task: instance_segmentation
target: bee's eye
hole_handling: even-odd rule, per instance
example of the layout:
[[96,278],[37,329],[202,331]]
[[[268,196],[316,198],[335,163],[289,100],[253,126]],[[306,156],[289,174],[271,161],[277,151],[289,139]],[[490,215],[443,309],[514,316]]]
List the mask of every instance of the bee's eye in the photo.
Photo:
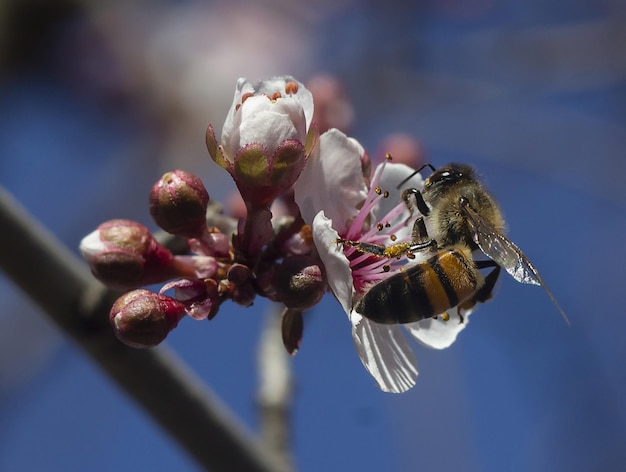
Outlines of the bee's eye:
[[451,183],[460,179],[464,175],[460,172],[452,169],[444,169],[446,170],[441,170],[431,175],[428,180],[432,183],[444,182]]

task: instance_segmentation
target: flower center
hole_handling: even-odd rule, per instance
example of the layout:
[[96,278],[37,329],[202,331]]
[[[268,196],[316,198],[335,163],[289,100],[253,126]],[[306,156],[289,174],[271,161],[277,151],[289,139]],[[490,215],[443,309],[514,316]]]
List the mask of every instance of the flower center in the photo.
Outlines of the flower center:
[[[402,243],[411,244],[411,231],[406,229],[411,228],[416,216],[410,217],[410,211],[402,200],[378,221],[372,222],[373,211],[381,204],[382,200],[389,197],[389,192],[379,186],[380,179],[388,160],[386,160],[373,178],[366,198],[362,206],[345,233],[339,236],[346,240],[372,245],[384,249],[389,243],[398,244]],[[383,254],[365,252],[356,247],[344,245],[344,253],[349,262],[352,273],[355,290],[359,293],[363,293],[372,285],[388,277],[407,264],[407,258],[411,258],[411,254],[407,254],[407,257],[388,257]],[[398,237],[396,233],[402,233],[403,237]]]

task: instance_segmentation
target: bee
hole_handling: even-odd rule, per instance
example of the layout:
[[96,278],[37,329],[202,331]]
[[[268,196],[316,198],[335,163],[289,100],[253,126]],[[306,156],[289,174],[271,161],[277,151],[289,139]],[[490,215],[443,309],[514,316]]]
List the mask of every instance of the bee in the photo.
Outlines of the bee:
[[[416,208],[422,215],[415,220],[410,243],[397,243],[386,246],[342,239],[337,242],[352,247],[359,251],[381,257],[413,256],[416,252],[427,251],[429,257],[425,261],[413,264],[369,288],[357,302],[354,309],[366,318],[382,324],[400,324],[414,322],[442,315],[443,319],[448,319],[447,311],[456,306],[462,323],[462,312],[470,310],[479,302],[483,303],[490,299],[502,267],[518,282],[542,286],[567,323],[567,317],[536,269],[518,247],[504,235],[505,223],[496,201],[479,180],[473,168],[462,164],[450,164],[438,169],[427,163],[415,173],[428,166],[433,172],[425,181],[422,191],[415,188],[405,189],[401,194],[412,216]],[[480,260],[474,257],[474,253],[483,254],[489,259]],[[425,222],[436,237],[430,237]],[[481,273],[482,269],[490,269],[486,276]],[[397,187],[400,188],[413,174]]]

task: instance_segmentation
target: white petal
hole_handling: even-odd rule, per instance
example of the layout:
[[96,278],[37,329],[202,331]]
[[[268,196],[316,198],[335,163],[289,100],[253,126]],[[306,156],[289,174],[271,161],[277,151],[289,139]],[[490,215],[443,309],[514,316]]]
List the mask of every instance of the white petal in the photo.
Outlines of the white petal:
[[288,96],[278,100],[275,102],[273,110],[280,113],[284,113],[293,124],[294,127],[297,132],[297,138],[300,142],[305,143],[308,130],[308,124],[306,121],[305,112],[299,100]]
[[295,199],[306,222],[310,224],[317,213],[321,210],[334,222],[334,227],[340,232],[345,232],[348,221],[357,214],[357,206],[366,198],[367,189],[363,180],[360,158],[364,149],[354,140],[349,139],[346,135],[334,128],[321,135],[317,150],[310,158],[295,186]]
[[[240,140],[234,152],[248,144],[255,143],[259,143],[263,144],[268,153],[268,157],[271,157],[280,144],[287,139],[302,139],[288,115],[278,113],[273,110],[259,110],[256,114],[251,115],[246,119],[245,114],[239,130],[240,136]],[[248,101],[252,101],[251,97]]]
[[[305,136],[309,129],[313,115],[313,98],[311,92],[300,82],[291,76],[281,76],[272,78],[259,83],[256,88],[256,92],[260,94],[264,93],[271,96],[276,92],[280,93],[285,98],[293,98],[303,110],[306,124]],[[295,82],[298,86],[298,91],[292,95],[285,95],[285,87],[287,82]]]
[[461,311],[464,319],[463,323],[460,322],[460,318],[454,309],[449,311],[450,317],[449,321],[443,321],[440,316],[436,319],[429,319],[403,325],[413,337],[426,346],[435,349],[444,349],[453,344],[459,334],[468,324],[471,311]]
[[418,373],[416,360],[398,325],[383,325],[372,322],[353,311],[350,316],[353,327],[352,336],[358,354],[364,366],[375,379],[382,390],[387,392],[400,393],[414,387]]
[[94,256],[99,253],[103,251],[107,248],[105,244],[100,237],[100,230],[96,229],[83,238],[80,243],[79,249],[84,259],[88,262],[92,261]]
[[348,261],[343,252],[343,246],[336,243],[339,234],[332,227],[332,220],[326,218],[323,211],[320,211],[313,220],[312,229],[312,236],[319,255],[324,265],[329,285],[333,293],[342,306],[345,312],[349,315],[352,303],[353,287],[352,273]]
[[245,78],[239,78],[236,84],[235,92],[231,106],[222,129],[221,139],[221,143],[228,148],[228,144],[233,140],[238,141],[238,137],[233,137],[234,133],[238,133],[238,129],[241,122],[241,115],[237,109],[237,106],[241,104],[241,98],[244,93],[250,93],[254,92],[254,88],[252,84],[248,82]]

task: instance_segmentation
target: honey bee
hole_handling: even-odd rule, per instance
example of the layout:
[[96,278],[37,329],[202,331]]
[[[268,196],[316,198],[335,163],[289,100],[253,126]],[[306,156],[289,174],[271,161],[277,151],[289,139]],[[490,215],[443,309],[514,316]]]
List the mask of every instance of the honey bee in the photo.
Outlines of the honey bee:
[[[339,239],[338,243],[353,247],[358,251],[380,257],[413,256],[416,252],[425,251],[432,255],[425,261],[413,264],[369,288],[357,302],[354,309],[366,318],[382,324],[398,324],[415,322],[440,315],[447,320],[447,311],[456,306],[462,323],[462,312],[469,310],[477,303],[489,300],[502,267],[518,282],[542,286],[567,323],[568,319],[536,269],[518,247],[504,235],[505,223],[497,203],[477,177],[473,168],[460,164],[450,164],[438,169],[428,164],[420,168],[429,167],[433,172],[425,181],[422,191],[411,187],[402,192],[402,198],[412,214],[416,207],[422,215],[414,223],[411,242],[393,244],[386,246]],[[481,261],[473,256],[481,252],[489,258]],[[435,237],[429,237],[424,218]],[[485,275],[481,274],[482,269],[492,269]]]

